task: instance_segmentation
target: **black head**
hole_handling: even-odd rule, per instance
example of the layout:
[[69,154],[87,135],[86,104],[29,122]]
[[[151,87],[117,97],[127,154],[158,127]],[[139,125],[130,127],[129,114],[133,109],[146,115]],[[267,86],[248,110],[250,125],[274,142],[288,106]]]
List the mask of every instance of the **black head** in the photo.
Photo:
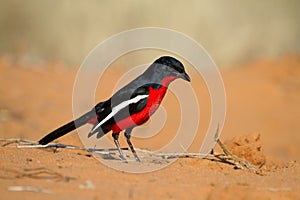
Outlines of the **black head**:
[[169,76],[174,76],[178,78],[181,78],[185,80],[190,82],[190,80],[191,80],[189,76],[185,71],[183,64],[181,62],[174,58],[169,56],[163,56],[159,58],[153,63],[156,69],[154,70],[158,73],[162,73],[161,74],[166,77]]

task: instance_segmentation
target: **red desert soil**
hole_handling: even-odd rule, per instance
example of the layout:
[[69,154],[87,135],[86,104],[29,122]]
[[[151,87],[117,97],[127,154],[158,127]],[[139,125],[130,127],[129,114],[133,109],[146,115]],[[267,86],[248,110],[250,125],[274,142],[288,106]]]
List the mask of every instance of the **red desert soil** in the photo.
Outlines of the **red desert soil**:
[[[1,199],[158,199],[300,199],[300,136],[299,132],[300,108],[300,59],[295,56],[288,56],[272,60],[261,60],[221,71],[223,77],[227,95],[227,115],[225,125],[220,138],[234,154],[251,162],[262,170],[259,175],[246,170],[237,170],[231,165],[225,163],[198,158],[182,158],[167,167],[157,171],[143,174],[133,174],[117,171],[106,166],[83,151],[63,149],[55,151],[47,149],[17,149],[12,147],[16,144],[0,147],[0,187]],[[37,140],[53,129],[72,119],[72,91],[76,73],[75,69],[66,68],[54,63],[43,66],[21,65],[4,56],[0,61],[0,138],[20,138],[32,140]],[[179,114],[176,110],[177,103],[173,93],[168,93],[163,103],[168,114],[168,119],[165,127],[154,142],[133,138],[133,143],[136,147],[154,150],[169,141],[171,136],[166,133],[176,131],[173,127],[180,119]],[[199,133],[205,132],[208,126],[209,112],[209,99],[202,80],[189,68],[192,79],[191,85],[196,92],[200,102],[201,114]],[[100,100],[105,99],[113,92],[107,81],[114,84],[122,74],[121,70],[114,69],[107,72],[106,84],[100,81],[96,99]],[[60,143],[76,145],[82,145],[77,134],[73,133],[58,139]],[[190,153],[199,151],[202,136],[197,136],[189,149]],[[122,146],[126,146],[123,135],[120,139]],[[15,191],[19,189],[36,191]]]

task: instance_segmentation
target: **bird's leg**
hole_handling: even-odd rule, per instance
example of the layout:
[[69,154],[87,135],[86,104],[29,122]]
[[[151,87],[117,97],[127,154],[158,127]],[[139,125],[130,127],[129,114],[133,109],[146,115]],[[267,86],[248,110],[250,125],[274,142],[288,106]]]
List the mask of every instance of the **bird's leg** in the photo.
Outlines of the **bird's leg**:
[[119,134],[120,133],[113,133],[112,135],[114,139],[115,144],[119,152],[120,157],[122,160],[122,161],[127,163],[127,160],[126,160],[122,151],[120,147],[119,140],[118,142]]
[[130,140],[131,136],[132,129],[127,129],[124,133],[125,136],[128,144],[133,154],[135,159],[137,162],[141,162],[138,156],[137,155],[137,154]]

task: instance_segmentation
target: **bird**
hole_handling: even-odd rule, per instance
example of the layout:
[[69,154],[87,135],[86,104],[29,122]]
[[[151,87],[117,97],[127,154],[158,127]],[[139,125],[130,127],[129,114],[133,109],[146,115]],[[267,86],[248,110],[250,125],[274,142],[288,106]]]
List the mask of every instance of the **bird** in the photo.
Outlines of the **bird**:
[[131,142],[131,133],[134,128],[145,123],[155,112],[159,107],[166,93],[171,82],[179,78],[189,82],[192,80],[185,70],[184,66],[180,61],[173,57],[169,56],[162,56],[157,59],[140,75],[120,89],[107,100],[96,104],[91,110],[74,120],[56,129],[48,134],[38,141],[40,145],[45,145],[66,134],[86,124],[92,124],[93,126],[87,136],[89,138],[96,134],[96,138],[100,138],[111,131],[113,139],[118,151],[120,159],[124,162],[127,162],[118,141],[120,132],[124,131],[124,135],[128,145],[136,161],[141,162]]

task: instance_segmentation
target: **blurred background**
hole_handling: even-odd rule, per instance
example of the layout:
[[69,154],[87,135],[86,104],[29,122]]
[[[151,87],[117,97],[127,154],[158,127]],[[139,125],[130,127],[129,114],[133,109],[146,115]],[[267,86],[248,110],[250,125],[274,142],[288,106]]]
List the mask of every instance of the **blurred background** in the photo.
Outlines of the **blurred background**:
[[206,49],[220,67],[227,67],[243,63],[258,58],[272,58],[287,54],[300,54],[300,11],[300,1],[295,0],[251,1],[237,1],[233,0],[225,1],[202,1],[196,0],[182,1],[176,0],[154,1],[148,0],[112,1],[96,0],[84,1],[62,0],[45,0],[41,1],[31,0],[24,1],[20,0],[12,0],[8,1],[2,0],[0,4],[0,54],[13,56],[23,62],[38,63],[58,60],[66,65],[79,66],[90,50],[110,36],[129,29],[141,27],[159,27],[173,29],[192,37]]
[[[166,28],[181,32],[194,39],[205,48],[219,67],[226,90],[226,119],[220,138],[234,154],[251,162],[264,164],[258,166],[268,170],[265,180],[262,175],[254,179],[254,174],[241,171],[229,171],[232,167],[216,162],[203,162],[198,159],[183,159],[166,169],[143,176],[121,173],[106,168],[85,155],[63,150],[54,154],[50,151],[7,148],[0,148],[0,192],[3,199],[23,199],[25,193],[7,191],[8,186],[21,185],[37,185],[40,194],[40,186],[54,191],[53,195],[45,194],[47,199],[60,197],[66,199],[94,199],[99,198],[114,199],[119,196],[126,199],[143,199],[155,196],[159,199],[181,198],[193,199],[197,196],[209,199],[243,199],[239,193],[245,193],[244,199],[298,199],[299,194],[300,130],[299,126],[300,110],[300,0],[248,0],[244,1],[230,0],[225,1],[215,0],[166,0],[162,1],[144,0],[111,1],[97,0],[0,0],[0,138],[21,138],[37,141],[51,131],[69,121],[74,117],[73,91],[78,69],[86,56],[97,45],[113,35],[133,28],[150,27]],[[166,121],[162,128],[152,137],[143,139],[144,129],[135,129],[132,141],[136,148],[156,150],[172,141],[182,121],[181,105],[175,89],[181,84],[186,84],[192,88],[198,101],[200,116],[196,134],[187,152],[199,152],[211,119],[211,95],[208,91],[206,84],[198,72],[181,58],[192,80],[189,84],[178,80],[171,85],[168,93],[162,104],[166,114]],[[100,78],[93,96],[95,103],[109,98],[115,89],[129,79],[124,75],[134,68],[166,53],[158,50],[149,49],[142,51],[134,51],[122,56],[114,61]],[[70,176],[70,182],[47,181],[43,179],[35,180],[15,174],[16,179],[3,179],[3,171],[1,167],[17,172],[21,169],[45,169]],[[55,141],[65,144],[83,146],[75,131]],[[77,189],[88,180],[92,181],[98,189],[92,190]],[[80,100],[83,113],[91,109],[90,101]],[[90,97],[91,87],[84,87],[79,96]],[[94,71],[87,71],[86,83],[95,83],[95,78],[90,78]],[[36,199],[37,192],[26,193],[27,198]],[[87,125],[80,136],[86,137],[86,133],[93,126]],[[190,112],[187,120],[193,122],[197,118]],[[128,147],[122,134],[120,141],[122,147]],[[196,110],[194,104],[189,102],[182,104]],[[184,133],[191,133],[188,127],[183,130]],[[122,185],[116,192],[115,185]],[[152,127],[149,133],[154,134]]]
[[[206,49],[220,68],[226,91],[227,101],[227,114],[222,136],[225,140],[240,135],[261,133],[266,153],[285,159],[299,157],[300,151],[299,121],[300,117],[299,103],[300,99],[300,22],[300,1],[295,0],[249,1],[204,1],[194,0],[184,1],[174,0],[156,1],[144,0],[112,1],[92,0],[88,1],[78,0],[45,0],[41,1],[31,0],[1,0],[0,6],[0,137],[18,137],[36,140],[54,128],[72,119],[72,92],[77,70],[88,53],[98,44],[115,34],[130,29],[144,27],[157,27],[173,29],[193,38]],[[131,52],[116,60],[111,66],[121,66],[124,71],[110,66],[99,82],[95,98],[95,103],[110,97],[123,74],[136,66],[148,62],[164,53],[153,50]],[[201,118],[197,137],[191,147],[191,151],[198,151],[209,124],[210,116],[210,95],[202,78],[194,69],[185,64],[192,79],[191,85],[197,96],[201,112]],[[162,143],[172,137],[174,124],[179,124],[181,119],[175,96],[170,93],[164,102],[168,115],[168,122],[160,135],[166,139],[159,139]],[[134,143],[141,147],[156,148],[149,140],[139,140]],[[78,138],[75,133],[63,138],[64,142],[72,144]],[[91,106],[82,100],[82,110],[87,111]],[[86,82],[97,81],[89,78]],[[144,57],[153,55],[150,60]],[[171,88],[176,86],[175,82]]]

